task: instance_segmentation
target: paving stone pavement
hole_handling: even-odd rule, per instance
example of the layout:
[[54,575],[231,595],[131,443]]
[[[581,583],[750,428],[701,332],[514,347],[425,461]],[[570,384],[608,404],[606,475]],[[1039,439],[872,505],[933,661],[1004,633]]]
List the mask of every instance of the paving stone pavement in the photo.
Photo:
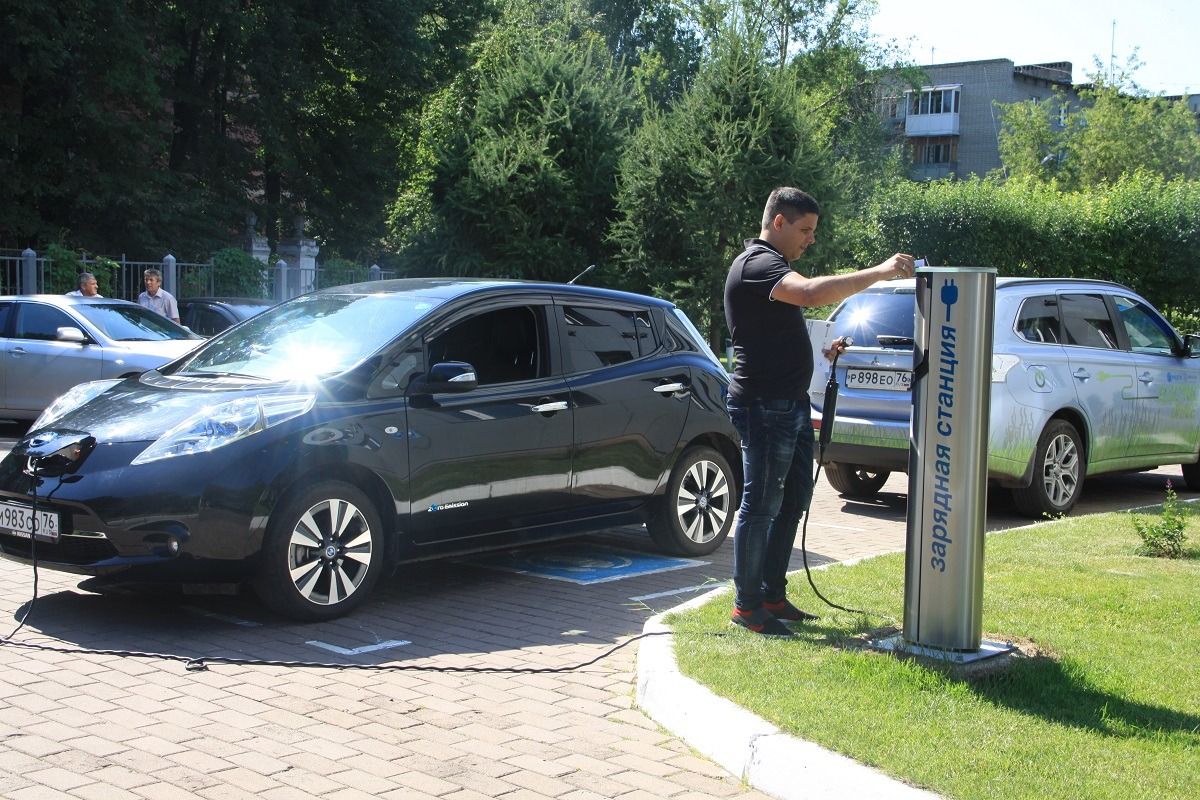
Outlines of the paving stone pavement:
[[[91,593],[73,576],[41,570],[36,603],[14,642],[59,648],[63,652],[0,645],[0,798],[201,798],[279,800],[304,797],[469,800],[766,798],[704,759],[633,707],[636,643],[614,650],[640,633],[645,619],[729,578],[733,548],[728,545],[687,568],[586,585],[448,561],[404,567],[362,610],[340,621],[302,626],[272,615],[247,594]],[[840,498],[821,480],[808,537],[811,564],[861,557],[904,548],[905,477],[895,475],[876,501],[861,504]],[[1178,469],[1130,477],[1090,490],[1095,508],[1160,502],[1164,477],[1179,478]],[[29,606],[34,580],[30,568],[0,560],[0,637],[6,636]],[[616,553],[650,553],[644,530],[630,528],[606,532],[598,540]],[[1020,522],[1001,501],[988,520],[993,528]],[[220,662],[221,658],[277,661],[267,666]],[[284,662],[322,662],[366,669],[322,667]],[[190,671],[185,659],[202,659],[206,669]],[[122,655],[119,651],[162,654],[165,658]]]

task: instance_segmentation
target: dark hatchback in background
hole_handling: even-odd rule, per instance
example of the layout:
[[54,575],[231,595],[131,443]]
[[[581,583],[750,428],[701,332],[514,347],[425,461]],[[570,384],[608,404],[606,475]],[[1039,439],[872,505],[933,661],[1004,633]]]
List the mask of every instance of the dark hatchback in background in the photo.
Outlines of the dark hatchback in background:
[[[1076,504],[1088,475],[1180,463],[1187,486],[1200,489],[1200,335],[1180,336],[1149,302],[1124,286],[1099,280],[999,278],[996,286],[987,474],[995,484],[1011,489],[1017,509],[1032,517],[1067,513]],[[914,280],[882,283],[847,300],[830,315],[831,336],[850,336],[855,343],[837,361],[839,390],[826,474],[831,485],[844,495],[864,497],[877,493],[893,471],[907,471],[915,310]],[[816,421],[824,409],[826,374],[818,369],[810,388]]]
[[37,559],[42,566],[120,581],[252,581],[265,603],[284,614],[304,619],[332,618],[357,607],[383,572],[399,561],[492,548],[642,521],[661,550],[695,556],[716,550],[730,530],[740,491],[739,446],[723,405],[728,376],[680,309],[654,298],[585,287],[521,282],[412,279],[330,288],[283,303],[201,345],[187,357],[135,379],[84,384],[58,400],[0,464],[0,553],[11,559],[30,561],[34,467],[39,473]]
[[272,301],[254,298],[208,297],[185,298],[178,301],[181,324],[198,335],[210,337],[260,313],[273,305]]

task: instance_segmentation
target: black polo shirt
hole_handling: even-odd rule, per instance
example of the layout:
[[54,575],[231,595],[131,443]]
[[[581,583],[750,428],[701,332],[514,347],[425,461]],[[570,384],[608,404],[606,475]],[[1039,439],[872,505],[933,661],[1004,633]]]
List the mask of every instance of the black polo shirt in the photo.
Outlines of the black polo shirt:
[[730,393],[735,400],[746,401],[757,399],[806,399],[813,370],[812,352],[802,308],[785,302],[771,300],[770,295],[777,283],[793,270],[779,251],[760,238],[745,241],[746,249],[732,262],[724,290],[724,308],[733,343],[735,361]]

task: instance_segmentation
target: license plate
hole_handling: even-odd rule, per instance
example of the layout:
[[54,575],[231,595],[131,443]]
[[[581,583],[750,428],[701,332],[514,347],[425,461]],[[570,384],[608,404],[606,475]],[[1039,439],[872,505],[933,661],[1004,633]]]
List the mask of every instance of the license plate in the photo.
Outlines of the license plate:
[[[0,501],[0,533],[6,533],[24,538],[29,538],[33,535],[34,521],[32,506],[6,501]],[[55,542],[59,539],[59,514],[39,509],[37,513],[37,539]]]
[[909,391],[911,387],[911,371],[902,371],[873,369],[847,368],[845,384],[847,388],[858,389],[874,389],[894,391]]

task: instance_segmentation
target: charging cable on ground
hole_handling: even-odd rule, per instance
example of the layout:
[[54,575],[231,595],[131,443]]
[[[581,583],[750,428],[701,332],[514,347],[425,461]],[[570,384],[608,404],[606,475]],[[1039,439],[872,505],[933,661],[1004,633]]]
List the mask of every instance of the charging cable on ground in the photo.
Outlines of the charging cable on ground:
[[[835,341],[832,350],[832,362],[829,379],[826,383],[820,430],[818,436],[818,451],[817,464],[813,479],[814,490],[825,461],[825,450],[830,441],[834,424],[837,399],[839,386],[836,375],[837,361],[843,349],[853,345],[853,340],[849,337],[842,337]],[[808,559],[806,543],[807,529],[814,492],[810,492],[808,508],[805,509],[801,532],[801,548],[803,564],[808,583],[819,599],[832,608],[856,614],[870,615],[870,612],[841,605],[830,600],[819,590],[814,581]]]

